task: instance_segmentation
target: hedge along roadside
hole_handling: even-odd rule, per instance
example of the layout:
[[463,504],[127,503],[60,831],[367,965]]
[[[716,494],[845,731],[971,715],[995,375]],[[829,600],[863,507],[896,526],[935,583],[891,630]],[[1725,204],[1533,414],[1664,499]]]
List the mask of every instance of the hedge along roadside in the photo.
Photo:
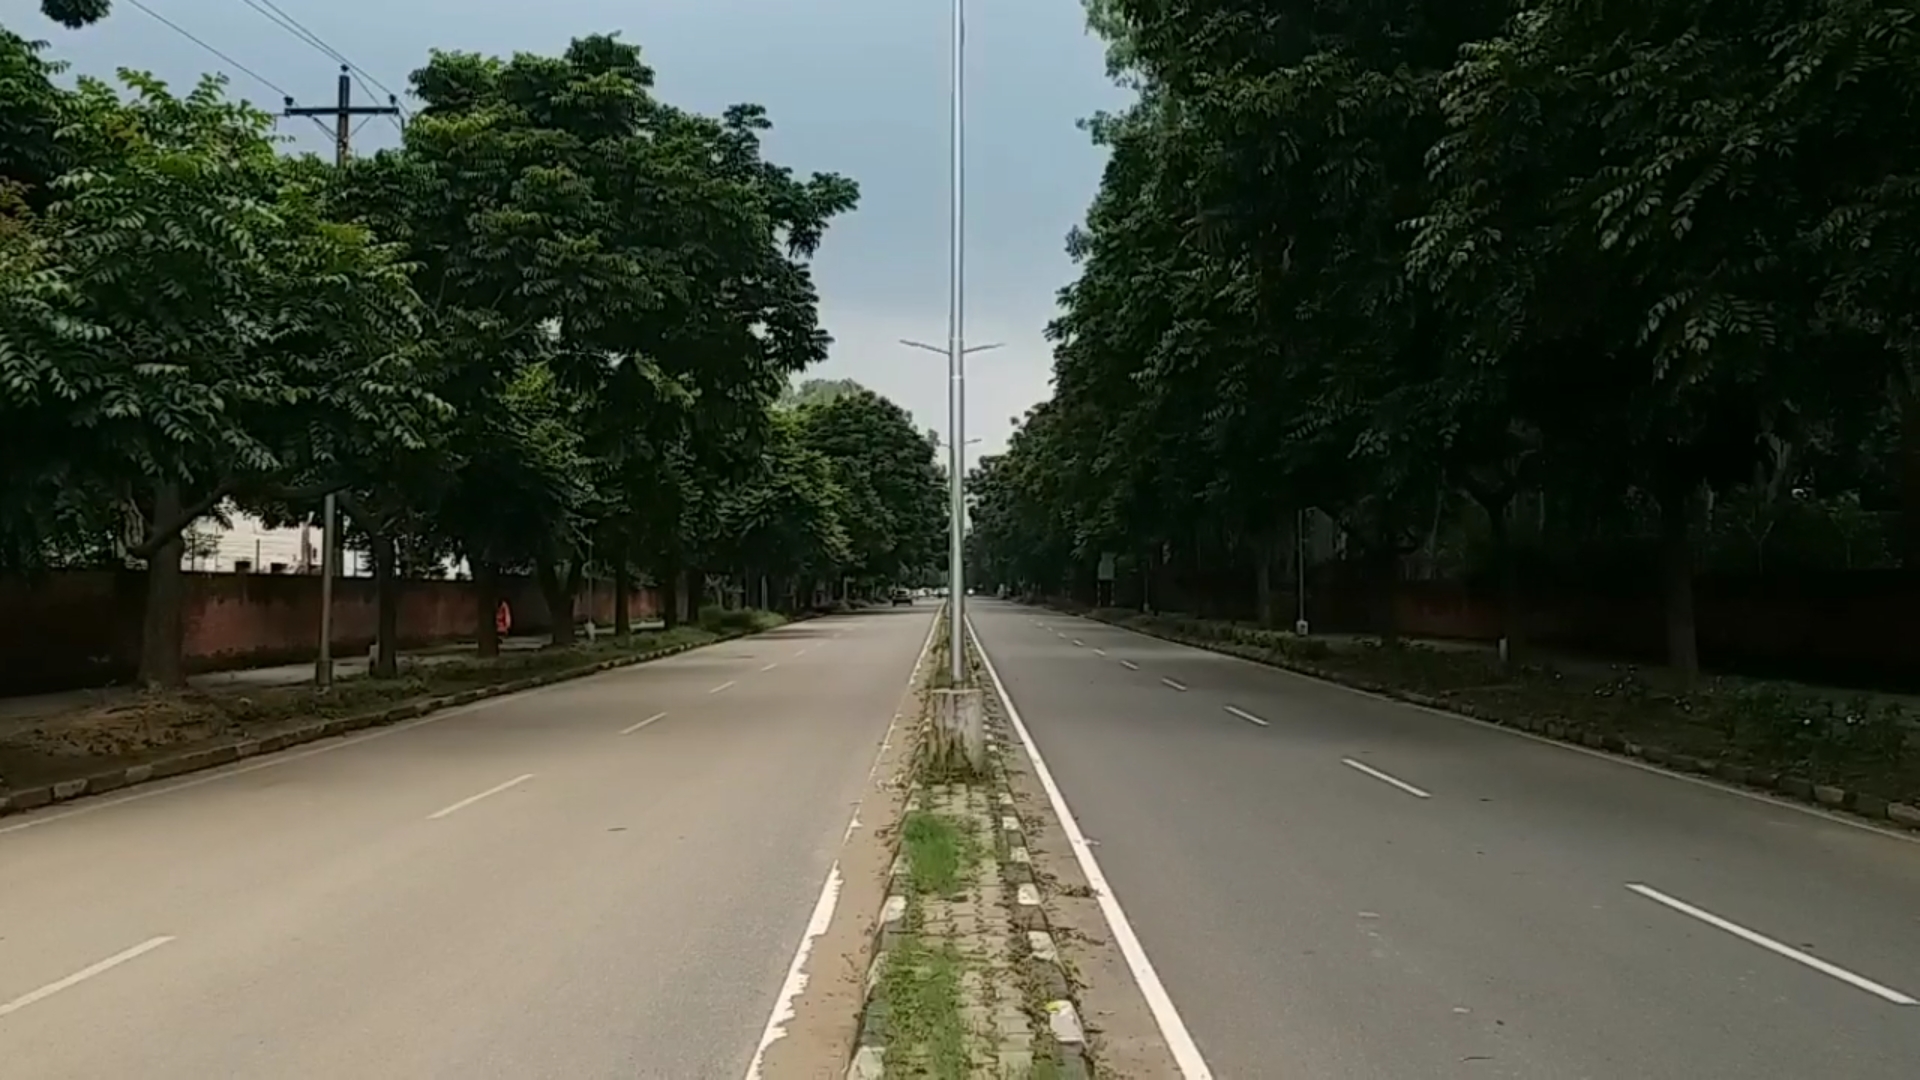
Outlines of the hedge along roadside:
[[80,777],[0,793],[0,817],[218,767],[308,743],[416,719],[446,709],[537,689],[754,635],[815,617],[808,612],[768,625],[750,629],[732,628],[720,631],[709,639],[614,657],[447,694],[409,700],[383,709],[316,722],[257,738],[165,756],[136,765],[118,767]]
[[1102,622],[1136,633],[1241,659],[1454,716],[1520,731],[1548,740],[1636,760],[1678,773],[1691,774],[1834,811],[1846,812],[1879,824],[1920,831],[1920,807],[1841,784],[1821,783],[1786,768],[1751,764],[1671,749],[1649,740],[1633,739],[1611,732],[1583,730],[1581,724],[1566,718],[1507,713],[1477,707],[1472,703],[1428,694],[1326,667],[1275,650],[1176,632],[1154,619],[1132,615],[1123,619],[1098,610],[1086,610],[1049,601],[1028,601],[1066,615]]

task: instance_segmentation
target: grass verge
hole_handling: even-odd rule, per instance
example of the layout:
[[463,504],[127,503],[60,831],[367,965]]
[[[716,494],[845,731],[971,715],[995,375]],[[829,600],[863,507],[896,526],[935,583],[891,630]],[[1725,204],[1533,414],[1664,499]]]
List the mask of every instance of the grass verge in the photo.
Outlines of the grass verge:
[[902,845],[907,856],[909,873],[914,893],[918,896],[955,896],[969,884],[972,871],[980,859],[981,845],[969,824],[940,814],[915,810],[907,815],[902,826]]
[[622,658],[711,643],[741,633],[770,629],[786,620],[768,612],[730,613],[730,620],[710,627],[688,626],[563,647],[511,652],[492,659],[442,657],[405,663],[398,678],[353,677],[340,680],[325,694],[308,685],[270,686],[233,685],[130,695],[116,701],[39,716],[0,739],[0,792],[59,782],[103,770],[142,764],[165,756],[267,737],[319,721],[355,716],[540,676],[550,676]]
[[925,900],[931,896],[952,895],[966,889],[977,857],[977,844],[963,823],[935,813],[912,811],[903,822],[901,834],[908,870],[904,932],[888,955],[881,981],[890,1030],[885,1062],[889,1075],[945,1080],[968,1080],[972,1073],[967,1043],[969,1032],[963,1016],[962,975],[967,962],[953,946],[926,935]]
[[1443,707],[1499,723],[1552,723],[1547,734],[1570,741],[1598,743],[1612,749],[1628,746],[1655,747],[1672,756],[1751,773],[1753,782],[1773,788],[1782,777],[1838,787],[1886,801],[1920,805],[1920,728],[1900,703],[1861,694],[1745,679],[1709,677],[1687,692],[1659,686],[1634,665],[1501,664],[1491,653],[1358,638],[1339,643],[1234,623],[1118,610],[1080,612],[1119,626],[1368,689],[1416,695]]

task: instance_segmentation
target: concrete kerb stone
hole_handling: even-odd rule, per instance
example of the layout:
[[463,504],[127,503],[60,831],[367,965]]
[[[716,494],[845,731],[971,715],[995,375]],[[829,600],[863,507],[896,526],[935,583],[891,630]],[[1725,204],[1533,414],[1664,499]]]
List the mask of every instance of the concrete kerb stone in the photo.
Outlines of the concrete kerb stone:
[[[727,633],[705,643],[676,645],[636,655],[600,661],[565,670],[411,702],[355,716],[331,719],[222,747],[187,752],[136,765],[104,771],[51,784],[0,792],[0,817],[203,770],[372,727],[388,726],[452,707],[503,696],[667,657],[693,649],[716,645],[761,631]],[[782,625],[803,621],[813,616],[799,616]]]
[[1027,841],[1028,832],[1020,819],[1008,764],[1014,754],[1005,731],[1005,708],[996,691],[986,693],[991,782],[998,811],[999,828],[996,843],[1003,880],[1012,888],[1011,918],[1026,937],[1026,963],[1045,1002],[1045,1038],[1052,1041],[1052,1056],[1062,1076],[1085,1080],[1093,1075],[1083,1025],[1073,998],[1072,985],[1048,920]]
[[1920,808],[1834,785],[1818,784],[1804,777],[1679,753],[1661,747],[1631,742],[1616,735],[1574,731],[1562,719],[1496,716],[1462,703],[1359,679],[1264,650],[1182,636],[1120,624],[1085,613],[1042,605],[1061,614],[1105,622],[1138,633],[1190,647],[1231,655],[1315,679],[1360,690],[1442,712],[1454,714],[1678,771],[1707,777],[1835,810],[1845,811],[1874,821],[1920,831]]

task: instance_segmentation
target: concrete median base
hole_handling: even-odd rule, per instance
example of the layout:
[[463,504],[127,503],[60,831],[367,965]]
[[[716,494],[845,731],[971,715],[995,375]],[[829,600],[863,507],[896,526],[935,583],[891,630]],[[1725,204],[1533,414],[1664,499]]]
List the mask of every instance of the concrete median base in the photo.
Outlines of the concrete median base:
[[984,698],[979,688],[932,689],[932,718],[931,747],[933,762],[952,768],[963,768],[972,773],[983,773],[987,765]]

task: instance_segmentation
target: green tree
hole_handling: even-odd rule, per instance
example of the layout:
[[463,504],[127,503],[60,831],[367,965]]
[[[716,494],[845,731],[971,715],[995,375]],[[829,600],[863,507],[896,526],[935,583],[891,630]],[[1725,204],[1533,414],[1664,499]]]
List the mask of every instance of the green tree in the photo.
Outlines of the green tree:
[[440,403],[416,389],[411,369],[417,303],[397,254],[362,230],[326,221],[315,193],[275,155],[268,116],[224,98],[217,78],[178,98],[149,76],[123,71],[128,98],[98,80],[84,80],[68,103],[63,132],[75,167],[52,181],[50,205],[28,225],[52,303],[46,310],[58,348],[9,356],[0,381],[38,416],[40,456],[85,476],[127,510],[124,550],[149,568],[140,678],[151,685],[181,682],[179,608],[182,531],[228,499],[282,495],[303,477],[327,477],[345,445],[419,446]]

